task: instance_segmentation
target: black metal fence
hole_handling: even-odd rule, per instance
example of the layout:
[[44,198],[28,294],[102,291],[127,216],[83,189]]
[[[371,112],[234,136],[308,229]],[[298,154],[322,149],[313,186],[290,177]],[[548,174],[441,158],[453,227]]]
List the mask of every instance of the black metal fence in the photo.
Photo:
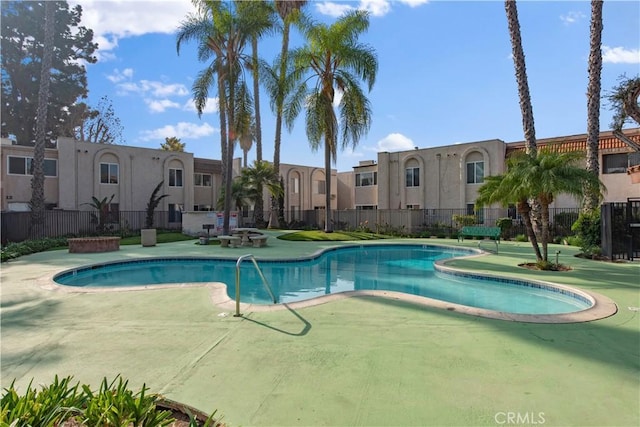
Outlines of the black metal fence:
[[626,259],[631,260],[640,258],[640,198],[635,199],[630,199],[626,202],[610,203],[604,204],[601,208],[602,236],[602,254],[612,259]]
[[[404,235],[442,236],[447,237],[454,235],[461,226],[453,219],[457,216],[469,216],[467,209],[431,209],[409,210],[405,209],[381,210],[347,209],[349,210],[332,210],[331,215],[332,227],[336,230],[359,230]],[[471,214],[474,218],[474,223],[489,226],[495,226],[498,219],[503,218],[512,218],[512,227],[505,232],[505,238],[512,238],[520,234],[525,234],[524,224],[514,209],[493,209],[485,208]],[[281,220],[279,226],[284,228],[299,229],[324,229],[325,213],[321,208],[316,210],[288,211],[283,212],[284,224]],[[550,210],[551,228],[551,236],[556,239],[572,235],[571,226],[577,219],[580,212],[580,208],[554,208]],[[244,211],[242,217],[242,225],[256,225],[253,211]],[[269,222],[270,212],[265,211],[263,215],[265,223]]]
[[[460,225],[455,221],[454,217],[469,215],[466,209],[377,210],[376,210],[349,209],[331,211],[332,228],[336,230],[359,230],[398,235],[451,237],[455,236]],[[92,211],[51,210],[45,212],[43,231],[40,237],[85,236],[100,234],[126,235],[139,232],[144,225],[145,211],[122,211],[109,215],[104,225],[104,231],[100,231],[97,214]],[[4,212],[2,216],[2,243],[23,241],[30,237],[30,212]],[[494,227],[498,218],[512,217],[512,227],[505,232],[504,238],[512,238],[526,232],[521,220],[512,209],[490,209],[486,208],[472,214],[476,223]],[[302,229],[323,229],[325,220],[324,210],[284,211],[284,221],[279,224],[281,228]],[[556,239],[571,235],[571,226],[578,217],[579,208],[558,208],[550,210],[551,236]],[[181,216],[177,212],[155,211],[154,226],[160,229],[182,229]],[[253,211],[244,211],[242,215],[241,225],[255,225]],[[264,211],[264,221],[268,223],[270,212]]]
[[[126,235],[139,232],[144,226],[146,217],[146,211],[123,211],[107,214],[101,232],[97,214],[92,211],[50,210],[45,211],[43,226],[38,228],[38,237],[53,237],[74,236],[78,237],[102,234]],[[21,242],[31,237],[31,212],[3,212],[1,218],[2,244],[4,245],[10,242]],[[181,217],[174,212],[156,211],[154,218],[154,227],[161,229],[173,229],[182,230]]]

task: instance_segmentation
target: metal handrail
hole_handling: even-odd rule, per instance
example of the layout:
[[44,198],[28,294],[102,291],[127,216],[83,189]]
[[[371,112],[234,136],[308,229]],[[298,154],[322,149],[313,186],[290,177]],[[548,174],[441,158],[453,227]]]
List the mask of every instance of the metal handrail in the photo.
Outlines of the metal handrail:
[[250,259],[253,263],[262,281],[270,295],[273,300],[274,304],[278,302],[270,286],[262,272],[255,258],[252,254],[246,254],[238,258],[236,265],[236,290],[235,288],[236,296],[236,312],[234,317],[238,317],[242,316],[240,312],[240,266],[242,262],[246,259]]

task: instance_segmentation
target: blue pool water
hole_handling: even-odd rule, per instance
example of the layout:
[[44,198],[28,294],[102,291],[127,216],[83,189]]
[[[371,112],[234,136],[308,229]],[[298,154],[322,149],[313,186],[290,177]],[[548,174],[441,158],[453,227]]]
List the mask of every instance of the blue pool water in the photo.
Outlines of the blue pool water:
[[[368,245],[330,250],[313,259],[290,261],[260,261],[259,265],[280,303],[306,300],[319,296],[352,290],[383,290],[407,293],[474,307],[519,314],[553,314],[579,311],[591,307],[590,301],[581,295],[554,288],[521,281],[482,278],[478,276],[458,275],[435,272],[434,261],[469,254],[465,249],[453,249],[430,246],[402,245]],[[59,284],[82,287],[124,287],[154,284],[200,282],[222,282],[227,284],[227,292],[231,298],[235,298],[235,284],[236,264],[234,260],[180,258],[128,261],[81,268],[59,274],[53,279]],[[267,304],[272,302],[252,263],[247,261],[241,265],[241,302]]]

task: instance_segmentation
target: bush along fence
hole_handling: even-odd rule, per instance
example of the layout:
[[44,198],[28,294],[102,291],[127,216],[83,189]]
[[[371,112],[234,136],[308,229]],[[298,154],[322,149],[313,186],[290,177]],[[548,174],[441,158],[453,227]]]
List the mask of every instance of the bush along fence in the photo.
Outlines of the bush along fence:
[[[419,209],[375,210],[353,209],[332,211],[332,229],[350,231],[357,230],[399,236],[456,238],[458,229],[466,225],[499,226],[502,230],[502,239],[512,239],[525,233],[521,219],[512,210],[486,208],[471,214],[465,209]],[[99,234],[127,236],[139,233],[140,229],[144,228],[146,211],[122,211],[99,216],[93,211],[50,210],[45,212],[42,235],[34,236],[30,235],[30,212],[6,212],[2,214],[2,245],[12,242],[20,242],[33,237],[45,238],[94,236]],[[299,229],[324,229],[324,210],[318,209],[302,211],[285,211],[283,214],[285,221],[280,223],[280,228]],[[563,238],[572,234],[571,227],[579,215],[579,209],[557,208],[551,210],[552,226],[551,235],[558,243]],[[157,211],[153,214],[156,228],[178,230],[182,229],[181,215],[175,212]],[[255,224],[253,211],[244,211],[241,215],[241,224],[246,226]],[[265,221],[268,222],[270,212],[264,212]]]

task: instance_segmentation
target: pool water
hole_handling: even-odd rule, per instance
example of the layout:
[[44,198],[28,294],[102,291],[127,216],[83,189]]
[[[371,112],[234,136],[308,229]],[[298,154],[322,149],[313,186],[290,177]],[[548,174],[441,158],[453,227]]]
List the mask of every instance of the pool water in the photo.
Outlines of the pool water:
[[[590,307],[591,303],[583,296],[545,286],[532,285],[526,282],[455,275],[437,272],[434,268],[434,261],[469,254],[467,250],[421,245],[369,245],[329,250],[315,259],[288,261],[259,261],[259,265],[280,303],[305,300],[324,295],[353,290],[380,290],[401,292],[479,308],[519,314],[555,314],[579,311]],[[220,282],[227,284],[227,292],[230,298],[235,298],[236,260],[176,258],[122,262],[82,268],[63,273],[53,278],[57,283],[70,286],[89,287],[125,287],[167,283]],[[246,303],[267,304],[273,303],[251,261],[241,264],[241,301]]]

